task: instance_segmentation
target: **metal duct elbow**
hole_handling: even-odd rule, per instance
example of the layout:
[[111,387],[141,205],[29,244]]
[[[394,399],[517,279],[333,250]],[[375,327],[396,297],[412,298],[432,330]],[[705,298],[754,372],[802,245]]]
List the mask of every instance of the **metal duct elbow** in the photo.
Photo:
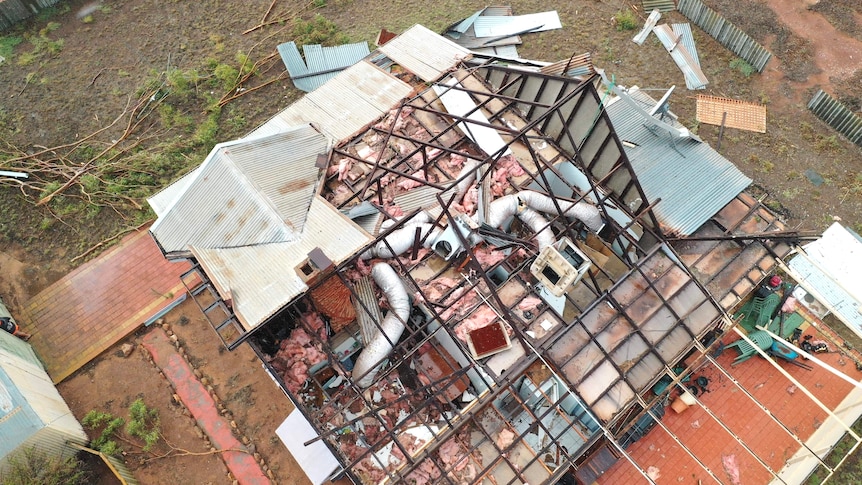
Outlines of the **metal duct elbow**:
[[551,229],[548,221],[545,217],[525,205],[523,200],[520,199],[519,194],[512,194],[493,200],[489,206],[487,224],[499,229],[510,217],[516,216],[536,233],[536,238],[539,250],[554,243],[555,239],[555,235]]
[[425,223],[419,224],[408,224],[401,228],[397,229],[371,247],[360,255],[360,259],[367,260],[375,257],[384,258],[391,258],[401,255],[412,247],[416,236],[416,227],[420,228],[420,237],[424,239],[423,247],[427,248],[431,248],[439,235],[439,231],[433,224]]
[[391,352],[395,343],[400,339],[405,327],[404,323],[410,315],[411,307],[407,290],[398,274],[389,264],[380,262],[373,266],[371,275],[375,282],[386,296],[389,304],[390,310],[384,318],[378,330],[359,355],[352,371],[354,376],[360,376],[356,384],[363,389],[371,386],[383,360],[387,358]]
[[572,202],[561,199],[555,199],[547,195],[538,192],[530,191],[521,191],[515,195],[523,201],[525,205],[537,211],[545,213],[556,214],[558,210],[553,200],[556,200],[563,215],[569,218],[575,218],[581,221],[590,229],[595,232],[598,232],[604,224],[600,212],[597,207],[586,202]]

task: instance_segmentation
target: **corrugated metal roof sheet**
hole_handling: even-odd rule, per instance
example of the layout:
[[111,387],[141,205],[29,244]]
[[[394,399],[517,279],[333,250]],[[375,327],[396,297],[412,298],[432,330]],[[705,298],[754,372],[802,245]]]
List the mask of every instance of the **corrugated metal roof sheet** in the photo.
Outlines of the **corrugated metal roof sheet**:
[[682,72],[683,72],[687,88],[691,90],[700,89],[704,89],[708,83],[708,81],[699,66],[699,62],[695,62],[680,38],[672,31],[671,27],[665,24],[655,26],[653,31],[660,40]]
[[[688,139],[677,140],[672,144],[669,136],[657,136],[645,127],[642,117],[624,102],[611,102],[607,107],[607,112],[644,191],[650,202],[662,199],[653,209],[662,224],[671,233],[683,235],[691,234],[748,186],[752,182],[736,166],[706,144]],[[648,111],[656,104],[656,100],[639,90],[632,88],[628,93]],[[665,121],[681,128],[682,125],[665,117]]]
[[545,12],[515,16],[481,16],[476,19],[474,26],[476,37],[492,37],[512,35],[530,32],[537,32],[563,28],[558,14],[556,10]]
[[680,41],[685,47],[692,59],[695,65],[700,66],[699,58],[694,40],[692,31],[689,23],[675,23],[671,24],[672,32],[680,38]]
[[17,449],[31,446],[43,451],[60,451],[66,441],[84,442],[88,439],[82,428],[55,387],[51,379],[40,364],[31,360],[20,346],[30,346],[7,332],[0,332],[0,437],[0,469],[4,459]]
[[318,248],[335,264],[339,264],[361,249],[371,241],[371,237],[322,198],[314,196],[308,209],[307,221],[300,235],[295,241],[234,248],[217,248],[193,247],[192,252],[222,296],[229,293],[232,297],[234,311],[248,331],[254,328],[281,308],[306,291],[308,287],[297,274],[296,267],[303,263],[313,249]]
[[793,269],[804,279],[803,286],[812,289],[817,297],[827,303],[842,321],[856,333],[862,335],[862,241],[839,223],[834,223],[823,234],[821,238],[804,246],[804,253],[793,257],[788,264]]
[[340,71],[354,64],[369,55],[369,49],[366,42],[325,47],[318,44],[310,44],[302,46],[305,59],[301,56],[295,43],[291,41],[278,45],[277,49],[296,87],[301,90],[308,92],[313,91],[335,76]]
[[217,145],[199,168],[194,171],[191,178],[177,181],[186,187],[170,204],[162,204],[163,215],[153,224],[151,231],[166,252],[186,251],[191,246],[209,248],[242,246],[296,240],[305,223],[308,204],[314,192],[319,170],[316,166],[317,155],[326,152],[329,145],[326,138],[311,126],[305,125],[289,131],[257,138],[247,138]]
[[[412,87],[364,60],[341,72],[328,82],[313,92],[307,94],[254,131],[251,136],[260,136],[276,133],[301,124],[311,123],[334,141],[344,140],[365,127],[382,116],[395,106],[412,91]],[[397,38],[385,45],[389,47]]]
[[415,25],[379,49],[395,62],[425,81],[432,81],[470,55],[468,50],[420,25]]

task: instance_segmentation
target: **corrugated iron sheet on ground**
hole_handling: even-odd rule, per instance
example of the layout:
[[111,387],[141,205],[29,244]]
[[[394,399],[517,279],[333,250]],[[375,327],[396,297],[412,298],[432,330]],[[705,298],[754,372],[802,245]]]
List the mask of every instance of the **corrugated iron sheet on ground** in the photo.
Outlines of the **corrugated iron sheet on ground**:
[[667,12],[672,11],[676,9],[676,7],[673,0],[642,0],[642,4],[645,12],[650,12],[653,10],[657,10],[660,12]]
[[700,68],[698,63],[694,61],[691,55],[679,37],[672,30],[666,23],[655,27],[653,31],[660,40],[684,75],[686,85],[689,90],[704,89],[708,83],[708,81]]
[[313,91],[335,76],[340,71],[354,64],[369,55],[367,42],[325,47],[318,44],[303,45],[304,61],[294,42],[286,42],[276,47],[296,87],[301,90],[308,92]]
[[[690,235],[747,187],[752,182],[736,166],[706,144],[691,140],[678,140],[672,143],[668,136],[658,136],[646,128],[640,115],[625,103],[615,99],[606,107],[609,117],[649,201],[661,200],[653,209],[664,227],[673,234]],[[656,100],[640,90],[629,89],[630,96],[648,111],[656,104]],[[681,124],[665,117],[665,121],[681,128]]]
[[594,67],[591,60],[591,54],[589,52],[573,57],[569,59],[562,60],[541,68],[540,71],[544,74],[566,76],[571,77],[592,75],[595,71]]
[[468,50],[420,25],[415,25],[394,39],[382,46],[378,49],[391,59],[426,82],[435,80],[442,74],[470,55]]
[[681,13],[705,31],[732,52],[747,62],[759,72],[762,72],[772,54],[748,35],[725,19],[719,14],[705,5],[701,0],[679,0],[678,9]]
[[307,221],[300,238],[293,242],[265,244],[223,249],[192,248],[192,252],[221,295],[232,294],[235,313],[246,330],[251,330],[307,290],[307,286],[296,272],[296,267],[304,262],[313,249],[318,248],[335,264],[340,264],[371,241],[370,236],[319,196],[315,196],[310,204]]
[[[382,116],[395,106],[412,91],[412,87],[368,62],[362,61],[341,72],[321,87],[301,98],[253,132],[251,136],[275,133],[302,124],[311,123],[333,140],[344,140],[365,127]],[[386,43],[385,48],[398,39]]]
[[524,15],[512,16],[496,16],[484,15],[477,18],[474,23],[476,37],[483,38],[515,35],[530,32],[537,32],[562,28],[561,22],[556,10],[544,12]]
[[639,45],[642,45],[661,17],[660,11],[656,9],[657,10],[652,10],[645,23],[641,31],[633,37],[633,42]]
[[693,36],[690,24],[688,23],[676,23],[671,25],[674,34],[678,36],[682,44],[690,54],[695,65],[700,66],[699,58]]
[[766,105],[699,94],[697,98],[696,117],[698,122],[721,126],[723,120],[726,127],[734,128],[762,133],[766,133]]
[[841,103],[820,89],[809,102],[807,106],[816,116],[836,130],[849,140],[857,145],[862,146],[862,119],[852,111],[847,108]]

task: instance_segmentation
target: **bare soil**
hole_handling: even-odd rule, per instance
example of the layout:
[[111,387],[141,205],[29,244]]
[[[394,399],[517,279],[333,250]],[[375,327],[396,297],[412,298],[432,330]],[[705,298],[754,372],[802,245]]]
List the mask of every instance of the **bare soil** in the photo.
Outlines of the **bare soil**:
[[[244,2],[201,1],[107,0],[87,24],[75,15],[89,3],[74,0],[64,12],[47,19],[61,25],[49,37],[63,40],[62,52],[23,66],[11,60],[0,66],[0,132],[4,142],[27,150],[69,143],[101,127],[118,115],[147,77],[170,66],[185,69],[200,68],[209,57],[228,62],[240,51],[258,59],[273,53],[277,44],[291,39],[291,20],[319,14],[334,22],[352,41],[373,40],[380,27],[397,32],[419,22],[437,31],[485,6],[486,2],[453,0],[380,2],[332,0],[316,10],[311,3],[252,0]],[[785,0],[705,0],[775,54],[764,73],[747,75],[729,66],[735,56],[694,25],[693,30],[703,70],[710,82],[704,93],[766,104],[769,115],[766,135],[726,129],[719,150],[755,181],[767,203],[784,216],[791,227],[821,231],[838,218],[858,231],[862,230],[862,152],[808,112],[804,104],[821,87],[858,111],[862,101],[862,4],[854,0],[791,1]],[[655,90],[656,98],[671,85],[677,85],[670,108],[712,146],[716,147],[720,128],[695,122],[695,92],[685,91],[683,75],[654,36],[641,47],[630,41],[636,31],[616,30],[616,12],[633,5],[643,21],[640,1],[588,0],[549,3],[529,0],[511,2],[516,15],[557,9],[564,29],[523,36],[522,57],[551,61],[586,52],[621,84]],[[234,415],[240,434],[247,436],[281,483],[305,483],[300,471],[273,433],[291,407],[246,346],[228,353],[191,301],[166,317],[195,363]],[[29,298],[73,268],[72,258],[129,224],[107,210],[93,219],[51,225],[47,230],[42,222],[55,216],[11,186],[0,186],[0,268],[0,292],[13,313]],[[203,441],[194,431],[192,420],[171,400],[171,390],[138,348],[125,360],[111,350],[58,387],[79,419],[92,408],[122,414],[137,396],[161,411],[163,429],[174,447],[203,452]],[[142,483],[229,483],[221,461],[213,455],[168,458],[140,463],[140,455],[132,454],[126,459]],[[243,120],[220,128],[219,139],[225,141],[243,135],[283,108],[300,94],[286,80],[249,93],[228,104],[222,118]],[[272,4],[268,18],[282,20],[249,33],[242,33],[259,24]],[[687,22],[678,12],[670,12],[661,21]],[[45,26],[46,19],[21,28],[34,33]],[[824,180],[817,186],[805,174],[810,169]],[[26,41],[15,49],[20,54],[33,48]],[[284,68],[275,64],[265,76]],[[200,120],[205,114],[189,109]]]

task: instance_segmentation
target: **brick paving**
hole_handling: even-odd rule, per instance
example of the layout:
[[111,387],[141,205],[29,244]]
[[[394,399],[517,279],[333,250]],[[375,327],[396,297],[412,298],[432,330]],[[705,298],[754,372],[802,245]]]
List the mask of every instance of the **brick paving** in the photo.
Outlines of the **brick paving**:
[[228,421],[220,414],[215,402],[201,382],[197,378],[189,365],[176,351],[169,338],[162,328],[155,328],[144,336],[142,344],[152,356],[155,363],[170,382],[186,408],[190,411],[199,426],[205,433],[217,450],[226,450],[219,454],[239,484],[246,485],[258,485],[271,484],[254,457],[234,435]]
[[47,371],[55,383],[60,382],[142,325],[146,320],[167,307],[186,291],[178,277],[190,267],[187,262],[172,263],[165,260],[155,242],[145,229],[125,237],[120,244],[76,269],[29,300],[24,307],[20,321],[24,329],[34,335],[30,342],[45,365]]
[[[726,377],[711,363],[693,375],[706,377],[710,380],[709,391],[697,397],[703,405],[696,404],[678,414],[669,407],[662,423],[671,433],[659,426],[626,450],[643,470],[656,466],[660,476],[656,483],[733,483],[723,464],[723,458],[734,457],[740,471],[740,482],[747,484],[766,484],[773,479],[770,469],[777,473],[801,446],[781,424],[777,423],[759,406],[758,402],[804,442],[827,419],[827,414],[789,380],[763,358],[755,356],[735,366],[730,365],[738,352],[729,348],[716,359],[719,365],[727,371],[731,378]],[[815,368],[811,371],[785,363],[778,364],[830,409],[835,409],[854,386],[808,361]],[[626,459],[622,459],[599,479],[600,484],[647,483],[642,475]],[[854,379],[862,377],[851,359],[836,353],[818,354],[819,358]],[[671,432],[712,472],[712,476],[673,439]],[[729,334],[725,343],[735,340],[736,334]],[[765,463],[760,463],[752,454],[757,455]],[[740,386],[752,394],[750,399]],[[717,420],[722,421],[729,431],[725,430]],[[710,416],[704,407],[710,410],[715,417]],[[810,327],[805,333],[814,333]]]

